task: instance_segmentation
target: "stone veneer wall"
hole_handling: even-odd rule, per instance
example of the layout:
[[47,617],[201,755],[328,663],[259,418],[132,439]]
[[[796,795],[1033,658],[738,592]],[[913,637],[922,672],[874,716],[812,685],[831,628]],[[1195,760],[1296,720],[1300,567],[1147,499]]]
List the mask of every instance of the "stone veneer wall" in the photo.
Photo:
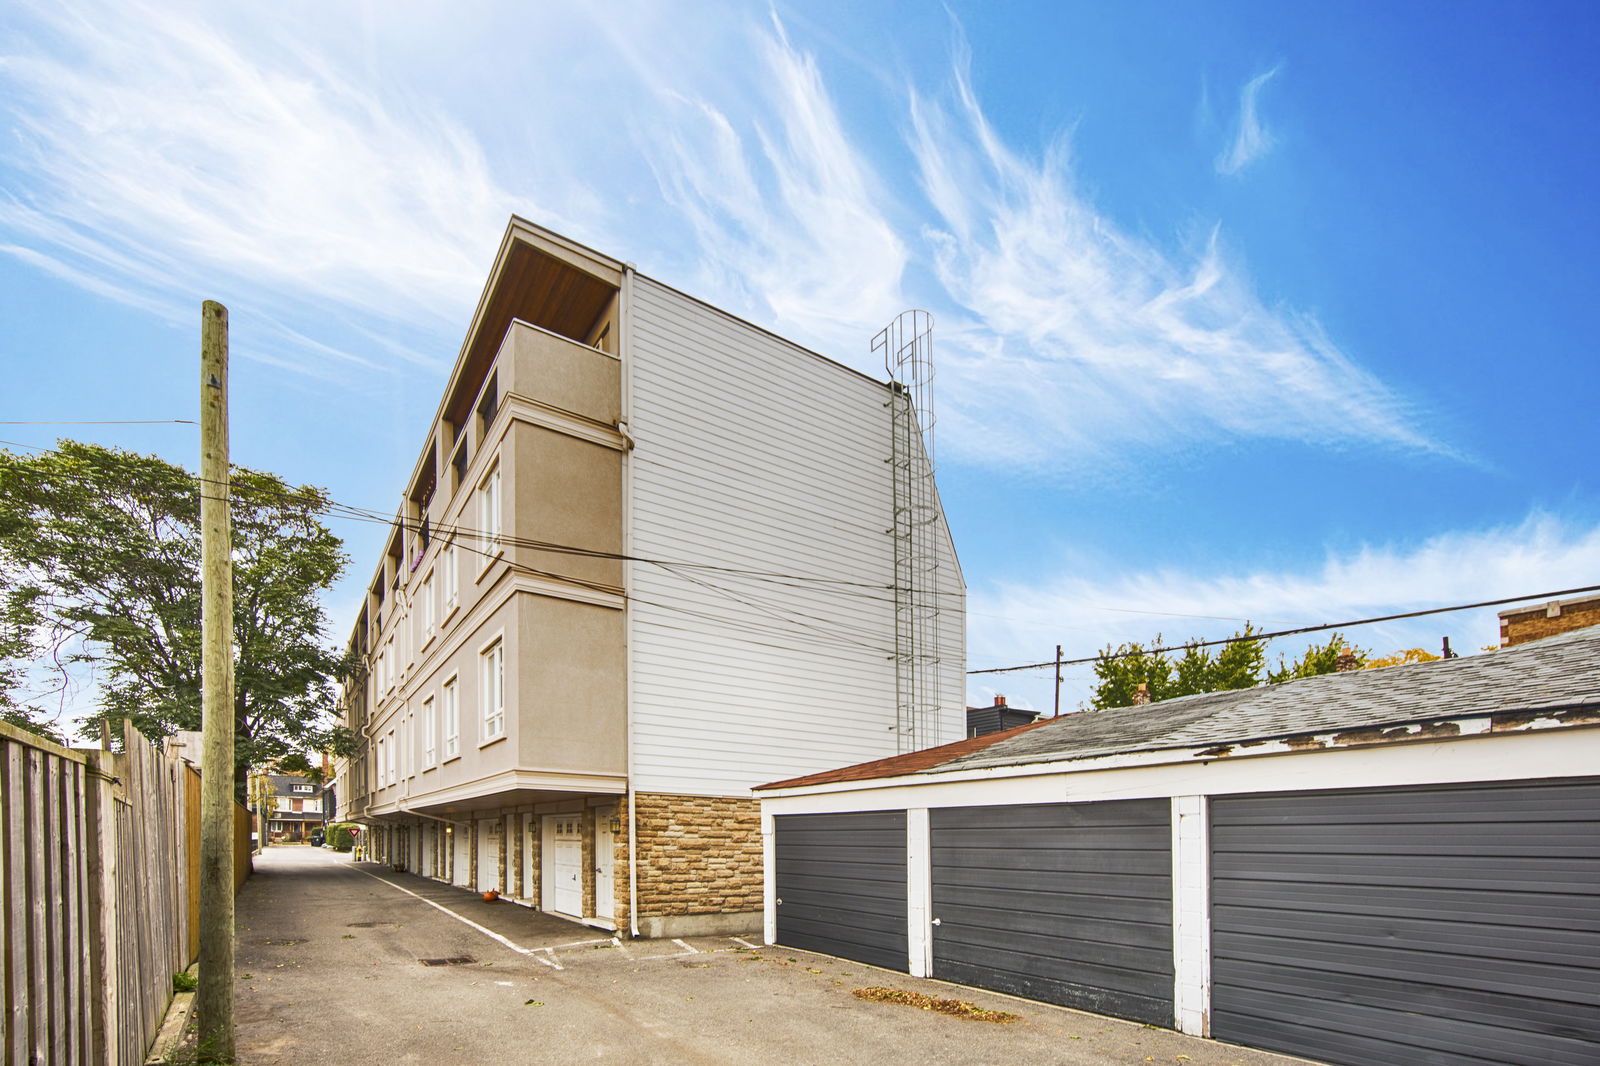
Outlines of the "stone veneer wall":
[[[763,905],[763,860],[759,805],[754,799],[640,793],[635,796],[638,903],[640,917],[702,915],[760,911]],[[619,912],[626,909],[626,887],[619,897]],[[626,879],[624,855],[618,869]],[[625,829],[618,839],[625,842]]]

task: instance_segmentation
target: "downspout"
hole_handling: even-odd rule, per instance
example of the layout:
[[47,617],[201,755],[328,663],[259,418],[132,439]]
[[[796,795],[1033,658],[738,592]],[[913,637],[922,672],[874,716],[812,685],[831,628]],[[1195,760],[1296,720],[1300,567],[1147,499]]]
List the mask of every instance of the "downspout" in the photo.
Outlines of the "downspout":
[[[628,909],[630,938],[637,939],[639,935],[638,914],[636,803],[634,756],[634,672],[632,668],[632,626],[631,591],[634,562],[624,560],[624,644],[627,818]],[[631,458],[633,443],[631,427],[633,366],[633,336],[632,305],[635,270],[633,264],[624,264],[619,300],[619,356],[621,360],[621,390],[622,431],[629,444],[623,454],[622,551],[625,556],[631,555],[634,548],[633,525],[633,470]]]

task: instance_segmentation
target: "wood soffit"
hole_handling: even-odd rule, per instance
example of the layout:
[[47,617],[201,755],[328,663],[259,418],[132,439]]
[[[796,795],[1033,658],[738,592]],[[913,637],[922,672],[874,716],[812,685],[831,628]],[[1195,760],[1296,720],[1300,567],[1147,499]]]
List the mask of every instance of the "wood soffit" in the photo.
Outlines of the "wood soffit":
[[582,342],[615,293],[617,287],[520,240],[512,240],[494,288],[485,302],[483,315],[469,346],[459,383],[444,416],[458,426],[465,422],[488,370],[514,318]]

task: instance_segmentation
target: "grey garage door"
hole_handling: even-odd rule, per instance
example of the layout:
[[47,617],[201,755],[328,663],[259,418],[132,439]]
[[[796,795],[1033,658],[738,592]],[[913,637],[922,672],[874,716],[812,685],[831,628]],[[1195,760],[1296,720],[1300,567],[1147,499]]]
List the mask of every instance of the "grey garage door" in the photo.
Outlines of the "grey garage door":
[[906,819],[904,810],[843,814],[785,815],[775,818],[777,937],[778,943],[903,971],[907,968]]
[[1600,1063],[1600,782],[1580,781],[1330,792],[1219,798],[1212,804],[1213,1035],[1220,1039],[1356,1066],[1440,1064],[1588,1064]]
[[1169,1027],[1173,1024],[1173,970],[1171,928],[1170,801],[1157,800],[938,809],[931,811],[935,977]]

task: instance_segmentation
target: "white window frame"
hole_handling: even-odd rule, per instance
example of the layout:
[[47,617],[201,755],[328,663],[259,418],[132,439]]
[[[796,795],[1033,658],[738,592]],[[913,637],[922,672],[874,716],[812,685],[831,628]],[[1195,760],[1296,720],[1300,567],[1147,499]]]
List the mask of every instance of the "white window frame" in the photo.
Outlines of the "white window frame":
[[423,738],[422,745],[423,761],[422,770],[431,769],[436,763],[437,708],[435,697],[431,695],[422,700],[422,724]]
[[459,676],[453,674],[443,682],[441,689],[441,707],[444,731],[443,752],[443,762],[460,756],[459,703]]
[[418,642],[418,648],[425,647],[434,636],[436,631],[433,577],[433,572],[429,571],[424,577],[419,588],[420,601],[419,624],[421,632]]
[[503,530],[501,516],[503,505],[501,497],[501,470],[497,459],[478,485],[479,530],[483,538],[483,550],[486,556],[485,568],[503,550],[501,540]]
[[485,744],[501,739],[506,735],[505,716],[505,644],[503,634],[498,634],[481,649],[479,654],[480,670],[480,741]]
[[310,784],[292,784],[291,791],[297,793],[315,793],[315,786]]
[[386,783],[391,786],[397,782],[397,763],[395,747],[395,733],[392,728],[387,734],[386,738],[388,742],[388,759]]
[[385,787],[386,771],[386,743],[384,737],[378,737],[376,745],[375,756],[376,782],[375,791]]
[[453,541],[443,549],[438,567],[443,571],[441,594],[443,605],[441,619],[448,619],[455,611],[459,604],[459,568],[457,547]]

